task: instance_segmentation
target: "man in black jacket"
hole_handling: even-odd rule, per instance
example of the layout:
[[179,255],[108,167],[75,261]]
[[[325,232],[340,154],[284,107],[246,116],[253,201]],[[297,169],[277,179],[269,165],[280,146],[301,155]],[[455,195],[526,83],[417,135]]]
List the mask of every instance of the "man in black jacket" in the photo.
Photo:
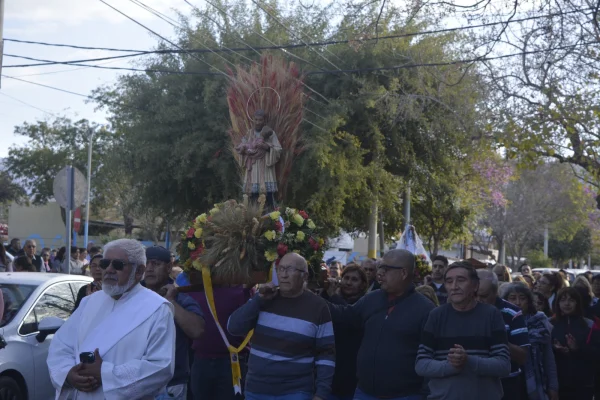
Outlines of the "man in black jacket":
[[333,322],[344,326],[348,329],[363,329],[363,337],[357,359],[357,369],[358,383],[354,400],[373,400],[381,398],[396,400],[422,400],[424,392],[424,381],[415,373],[415,362],[420,341],[420,335],[430,312],[434,307],[432,302],[415,291],[413,283],[415,260],[414,255],[405,250],[393,250],[386,253],[378,268],[381,278],[381,290],[369,293],[352,306],[329,304]]

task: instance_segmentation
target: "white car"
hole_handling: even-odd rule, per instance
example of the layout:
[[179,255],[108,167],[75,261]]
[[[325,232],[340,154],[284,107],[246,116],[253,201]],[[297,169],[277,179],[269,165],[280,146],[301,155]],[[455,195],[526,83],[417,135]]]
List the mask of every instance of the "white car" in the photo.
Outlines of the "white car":
[[93,281],[90,277],[64,274],[25,272],[0,272],[0,286],[4,301],[4,313],[0,326],[0,334],[5,339],[6,347],[0,349],[0,398],[14,400],[49,400],[55,398],[55,391],[51,383],[46,362],[49,345],[53,335],[72,314],[77,294],[81,287]]

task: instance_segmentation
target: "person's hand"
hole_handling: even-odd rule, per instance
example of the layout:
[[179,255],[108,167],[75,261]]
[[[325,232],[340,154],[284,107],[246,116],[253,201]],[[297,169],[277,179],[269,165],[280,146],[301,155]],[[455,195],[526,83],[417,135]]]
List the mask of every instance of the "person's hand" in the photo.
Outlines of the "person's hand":
[[561,345],[559,341],[555,339],[553,345],[554,349],[559,352],[565,354],[569,352],[569,348]]
[[84,376],[88,377],[92,377],[96,381],[97,385],[94,390],[98,388],[98,387],[102,385],[101,370],[103,361],[99,353],[99,349],[95,349],[94,353],[95,355],[95,359],[94,363],[88,364],[84,363],[80,373]]
[[259,286],[259,291],[258,289],[259,297],[265,300],[270,300],[274,298],[277,294],[278,289],[273,282],[269,282],[269,283],[262,285]]
[[95,390],[99,387],[98,381],[93,377],[89,376],[85,376],[81,374],[84,364],[79,363],[70,370],[67,375],[66,379],[67,383],[74,387],[76,389],[83,392],[91,392]]
[[447,358],[451,365],[460,370],[466,365],[467,359],[467,353],[461,345],[455,344],[453,348],[450,349],[449,353]]
[[552,390],[548,390],[547,394],[549,398],[549,400],[559,400],[559,396],[557,391]]
[[167,284],[160,289],[160,294],[164,293],[163,296],[167,300],[171,302],[177,301],[176,300],[178,294],[178,290],[177,287],[172,284]]
[[426,285],[430,285],[432,283],[432,279],[431,275],[428,275],[424,277],[424,283],[422,284]]
[[261,142],[259,145],[260,148],[264,150],[269,150],[270,148],[269,144],[265,142]]
[[569,349],[574,351],[578,349],[578,344],[576,340],[571,334],[567,334],[566,336],[567,346]]
[[330,298],[339,292],[339,281],[335,278],[328,278],[327,281],[328,285],[327,286],[327,293]]

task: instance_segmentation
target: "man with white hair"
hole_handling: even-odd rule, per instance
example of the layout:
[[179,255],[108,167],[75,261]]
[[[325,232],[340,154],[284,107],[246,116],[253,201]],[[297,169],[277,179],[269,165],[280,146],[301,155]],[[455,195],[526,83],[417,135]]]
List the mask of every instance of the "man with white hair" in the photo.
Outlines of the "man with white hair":
[[103,271],[102,290],[84,298],[75,312],[56,333],[50,345],[47,362],[57,399],[97,400],[126,399],[152,399],[161,392],[173,376],[175,353],[175,329],[172,305],[163,297],[141,286],[140,282],[145,271],[146,255],[143,246],[137,241],[129,239],[120,239],[106,244],[100,266]]
[[37,244],[35,240],[31,239],[27,239],[23,247],[23,254],[27,256],[31,259],[32,263],[35,267],[37,272],[47,272],[42,266],[42,261],[41,257],[36,256]]

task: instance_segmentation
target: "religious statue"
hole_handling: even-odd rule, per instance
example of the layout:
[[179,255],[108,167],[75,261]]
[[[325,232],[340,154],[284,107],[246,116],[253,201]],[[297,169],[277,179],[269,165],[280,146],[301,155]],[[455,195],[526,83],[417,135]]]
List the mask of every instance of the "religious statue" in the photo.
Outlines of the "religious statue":
[[262,110],[257,110],[254,114],[254,128],[249,130],[246,135],[242,138],[241,143],[235,147],[236,152],[241,156],[241,164],[244,170],[243,192],[248,195],[251,199],[257,200],[259,195],[264,194],[266,197],[266,203],[270,208],[274,208],[275,204],[275,200],[274,196],[278,189],[276,170],[276,165],[279,161],[282,152],[282,148],[278,140],[276,133],[266,123],[266,113]]

